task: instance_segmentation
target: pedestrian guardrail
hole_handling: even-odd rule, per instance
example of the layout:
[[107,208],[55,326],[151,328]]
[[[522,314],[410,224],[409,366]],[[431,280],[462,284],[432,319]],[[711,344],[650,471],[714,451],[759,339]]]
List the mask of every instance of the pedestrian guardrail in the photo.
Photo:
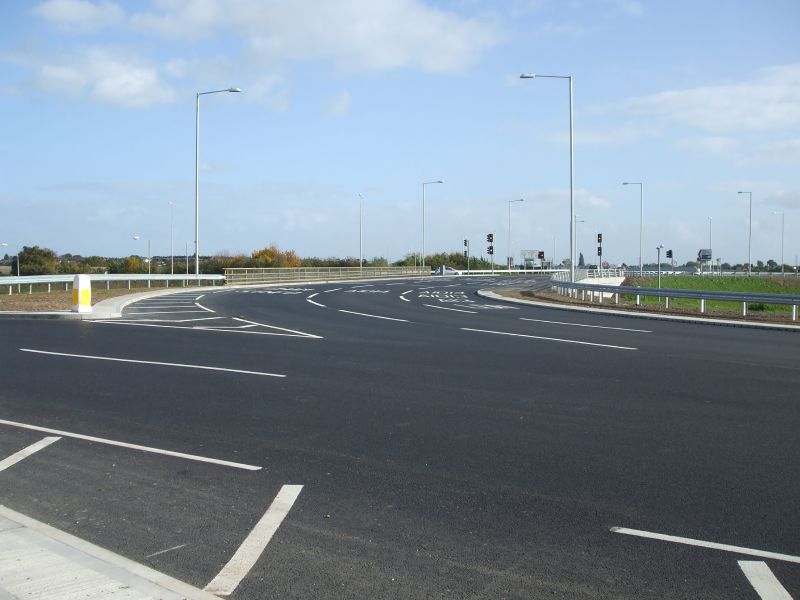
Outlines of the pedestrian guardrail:
[[428,276],[432,273],[430,267],[308,267],[286,268],[231,268],[225,269],[225,283],[230,284],[287,283],[293,282],[356,279],[367,279],[401,277]]
[[[168,287],[172,284],[181,286],[198,285],[215,285],[224,284],[224,276],[216,274],[201,274],[199,277],[193,274],[90,274],[89,277],[93,288],[99,288],[126,287],[131,290],[133,282],[144,282],[147,288],[153,287],[154,283],[159,284],[163,287]],[[18,293],[32,293],[34,289],[51,292],[55,289],[71,290],[75,274],[60,274],[57,275],[23,276],[6,277],[0,278],[0,286],[8,287],[8,294],[12,294],[15,288]]]
[[579,293],[582,301],[586,301],[588,292],[588,301],[602,303],[605,298],[613,298],[614,304],[619,304],[621,295],[635,296],[636,305],[640,306],[643,297],[654,297],[664,299],[668,309],[671,299],[680,298],[695,299],[699,301],[699,313],[706,313],[706,301],[710,300],[740,303],[742,307],[742,315],[747,316],[749,304],[769,304],[792,305],[792,320],[796,321],[798,317],[798,306],[800,306],[800,295],[784,294],[768,294],[748,292],[740,292],[701,290],[690,290],[659,288],[647,288],[628,286],[617,286],[576,282],[572,283],[553,278],[551,289],[561,295],[578,298]]

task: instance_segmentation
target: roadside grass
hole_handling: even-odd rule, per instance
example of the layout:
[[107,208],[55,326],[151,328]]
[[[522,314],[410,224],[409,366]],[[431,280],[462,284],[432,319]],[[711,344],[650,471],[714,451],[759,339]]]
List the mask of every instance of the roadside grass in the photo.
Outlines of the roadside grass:
[[[772,294],[800,294],[800,279],[792,275],[767,277],[725,276],[661,276],[661,289],[727,291]],[[748,312],[761,312],[779,314],[791,314],[792,310],[790,305],[757,303],[748,304]],[[734,313],[741,312],[741,303],[709,300],[706,303],[706,310],[723,313]],[[654,288],[658,286],[657,277],[628,277],[622,285]],[[698,310],[699,301],[694,299],[670,298],[670,306],[676,308],[686,308]],[[665,301],[661,298],[642,297],[641,302],[645,305],[664,305]],[[635,302],[635,295],[625,295],[621,298],[627,302]]]

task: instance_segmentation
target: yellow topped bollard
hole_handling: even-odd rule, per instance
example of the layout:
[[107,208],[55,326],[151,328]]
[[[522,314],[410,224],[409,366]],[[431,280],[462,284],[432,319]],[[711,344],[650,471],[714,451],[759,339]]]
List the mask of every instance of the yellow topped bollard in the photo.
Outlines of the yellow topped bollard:
[[73,283],[73,289],[72,293],[73,301],[72,311],[80,313],[92,313],[91,300],[91,284],[89,276],[85,275],[75,275]]

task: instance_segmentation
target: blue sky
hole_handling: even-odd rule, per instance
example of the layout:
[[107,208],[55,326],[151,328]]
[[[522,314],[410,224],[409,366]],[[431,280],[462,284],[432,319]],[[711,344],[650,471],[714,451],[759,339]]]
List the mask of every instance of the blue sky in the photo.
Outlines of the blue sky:
[[115,256],[145,253],[144,240],[151,239],[153,254],[169,254],[170,203],[174,203],[174,240],[178,254],[194,239],[195,92],[238,86],[244,93],[203,96],[201,105],[200,252],[248,252],[273,243],[304,256],[358,256],[358,193],[363,194],[364,255],[396,259],[421,248],[422,181],[444,180],[426,188],[426,251],[461,251],[463,238],[470,238],[473,254],[485,253],[485,234],[493,230],[499,262],[508,250],[508,200],[526,199],[512,205],[512,255],[529,248],[569,256],[568,90],[565,79],[519,80],[520,72],[574,76],[575,176],[578,249],[591,258],[595,230],[604,234],[604,258],[614,263],[639,263],[639,193],[622,181],[644,182],[644,260],[654,262],[658,243],[672,249],[681,264],[708,246],[711,222],[715,256],[734,263],[747,261],[748,199],[736,191],[753,191],[752,260],[781,259],[781,212],[785,214],[785,258],[792,264],[800,250],[800,87],[800,4],[796,0],[657,2],[626,0],[563,1],[411,0],[141,0],[48,0],[5,3],[0,8],[0,153],[0,243],[47,246],[61,252]]

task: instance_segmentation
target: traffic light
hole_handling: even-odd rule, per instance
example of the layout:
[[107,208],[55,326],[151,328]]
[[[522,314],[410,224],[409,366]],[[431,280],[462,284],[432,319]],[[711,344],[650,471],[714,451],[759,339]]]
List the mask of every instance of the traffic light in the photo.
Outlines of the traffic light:
[[468,258],[468,252],[466,250],[463,252],[463,256],[466,258]]
[[538,251],[537,256],[538,259],[542,260],[545,258],[545,254],[544,251]]
[[488,246],[487,251],[489,255],[493,255],[494,253],[494,249],[493,245],[489,245],[491,246]]
[[598,246],[597,250],[597,254],[598,256],[602,256],[602,247]]
[[468,240],[466,239],[464,239],[463,244],[466,248],[468,245]]
[[598,233],[597,236],[597,242],[598,244],[602,244],[602,233]]
[[494,238],[493,233],[489,233],[486,237],[487,242],[492,243]]
[[673,251],[670,249],[666,251],[666,257],[671,259],[673,256]]

